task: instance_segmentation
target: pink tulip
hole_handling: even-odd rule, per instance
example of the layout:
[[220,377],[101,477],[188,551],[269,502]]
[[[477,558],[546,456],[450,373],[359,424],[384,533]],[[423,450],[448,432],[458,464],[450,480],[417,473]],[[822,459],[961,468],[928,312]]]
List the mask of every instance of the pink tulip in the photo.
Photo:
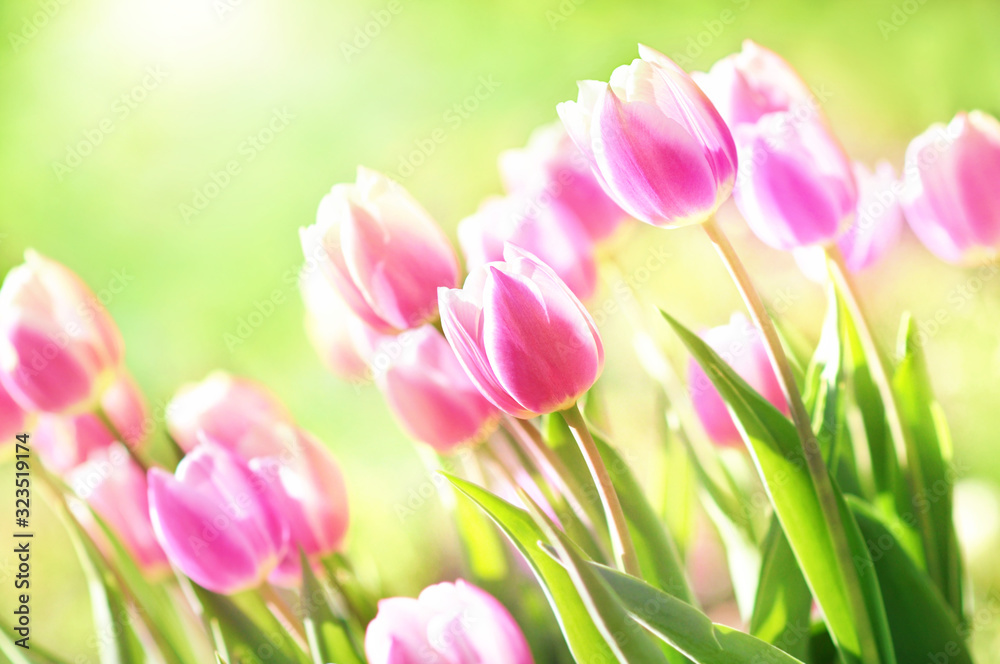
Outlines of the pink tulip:
[[367,628],[365,639],[365,650],[369,664],[533,664],[533,659],[522,632],[508,611],[491,595],[462,580],[453,583],[442,583],[425,588],[417,599],[397,597],[380,601],[377,615]]
[[82,464],[93,454],[108,449],[115,441],[115,437],[96,415],[88,413],[74,416],[65,416],[40,413],[31,440],[46,467],[58,474],[63,475]]
[[[121,443],[113,443],[109,446],[92,451],[85,462],[68,474],[67,481],[79,497],[87,503],[115,534],[140,568],[152,575],[159,575],[169,571],[169,563],[154,534],[150,518],[146,476]],[[77,515],[93,539],[110,552],[103,531],[86,510],[77,510]]]
[[359,380],[368,373],[368,365],[359,352],[357,338],[363,323],[357,318],[323,274],[315,270],[308,273],[300,282],[300,289],[306,310],[305,323],[307,334],[313,347],[329,370],[338,377],[349,380]]
[[51,412],[88,409],[95,405],[100,392],[121,363],[123,344],[119,331],[103,306],[83,282],[64,266],[30,250],[25,253],[25,263],[8,272],[0,292],[0,382],[24,410]]
[[498,164],[502,181],[507,192],[519,194],[541,208],[550,206],[568,210],[590,239],[597,243],[611,236],[628,216],[604,191],[591,170],[588,160],[570,138],[560,121],[537,128],[531,135],[525,148],[506,150],[499,155]]
[[145,439],[151,424],[148,420],[149,416],[144,397],[132,377],[126,372],[122,371],[108,387],[101,396],[101,407],[113,425],[120,440],[132,447],[140,445]]
[[289,530],[266,493],[266,480],[252,472],[241,458],[216,445],[201,445],[182,460],[173,476],[159,467],[149,470],[149,508],[156,538],[171,562],[196,583],[214,592],[229,594],[256,587],[266,579],[287,551]]
[[205,439],[235,452],[246,459],[278,453],[284,448],[284,440],[280,434],[281,425],[287,427],[293,424],[291,416],[281,402],[263,386],[252,381],[216,371],[199,383],[183,386],[167,406],[166,417],[169,432],[183,450],[189,452]]
[[359,167],[356,184],[339,184],[320,202],[316,224],[299,231],[307,261],[316,260],[350,308],[365,322],[379,331],[390,332],[414,327],[437,318],[436,291],[440,286],[453,287],[458,281],[458,264],[454,251],[445,235],[430,216],[401,185],[376,172]]
[[[788,414],[788,407],[762,341],[757,330],[742,313],[734,313],[728,324],[712,328],[701,334],[706,343],[714,350],[753,388],[784,413]],[[700,366],[692,358],[688,372],[688,382],[695,410],[708,435],[716,444],[724,446],[741,446],[741,438],[722,398]]]
[[801,118],[820,114],[818,106],[811,91],[793,68],[780,56],[750,40],[744,40],[741,51],[723,58],[714,64],[708,73],[695,72],[691,76],[707,95],[728,125],[734,130],[741,124],[754,124],[767,114],[774,112],[791,112],[794,117]]
[[489,263],[471,272],[462,289],[441,289],[439,295],[444,332],[467,374],[487,399],[504,412],[524,418],[568,408],[591,387],[601,373],[604,359],[602,343],[593,320],[581,303],[551,269],[527,252],[507,243],[504,250],[505,262]]
[[461,221],[458,227],[458,236],[470,271],[489,262],[503,261],[503,245],[508,242],[534,254],[553,270],[580,299],[587,300],[594,294],[597,282],[597,267],[593,244],[572,212],[556,202],[540,208],[533,200],[521,196],[509,195],[505,197],[489,197],[481,204],[477,212]]
[[877,164],[874,172],[858,161],[854,163],[853,170],[858,186],[858,204],[854,223],[837,242],[850,272],[858,272],[873,265],[898,244],[904,222],[899,197],[901,186],[890,163],[883,160]]
[[1000,121],[981,111],[957,114],[947,127],[937,123],[912,140],[907,150],[905,170],[906,186],[903,208],[911,229],[929,250],[945,261],[966,264],[976,263],[995,252],[1000,242],[1000,189],[996,186],[1000,179]]
[[732,190],[737,170],[737,154],[730,131],[710,101],[685,72],[665,56],[640,45],[641,58],[614,70],[608,83],[586,81],[580,82],[578,101],[559,104],[558,112],[570,136],[587,157],[608,194],[633,217],[657,226],[674,226],[705,221],[728,198]]
[[270,580],[281,585],[297,587],[301,582],[299,548],[315,563],[321,557],[340,550],[347,531],[349,520],[348,497],[343,474],[328,450],[312,436],[296,429],[294,442],[280,455],[253,458],[249,464],[256,474],[267,482],[267,494],[271,503],[289,528],[289,548],[276,569],[270,574]]
[[814,118],[797,119],[789,113],[770,113],[753,125],[741,125],[735,131],[742,167],[734,194],[735,203],[750,227],[760,240],[776,249],[787,250],[835,241],[851,222],[858,202],[856,184],[849,160],[825,124]]
[[15,436],[20,433],[25,433],[26,414],[22,408],[14,401],[4,388],[0,383],[0,447],[5,446],[13,441]]
[[439,452],[447,454],[464,444],[480,441],[496,427],[500,415],[469,379],[445,338],[432,326],[426,325],[410,332],[407,341],[391,359],[387,367],[377,375],[376,382],[400,424],[410,436],[429,445]]

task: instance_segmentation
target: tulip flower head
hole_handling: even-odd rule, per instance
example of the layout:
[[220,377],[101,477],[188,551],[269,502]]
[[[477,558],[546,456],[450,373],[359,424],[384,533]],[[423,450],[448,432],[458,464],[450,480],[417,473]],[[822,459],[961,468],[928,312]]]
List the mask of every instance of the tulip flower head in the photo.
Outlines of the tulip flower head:
[[101,395],[101,408],[113,425],[118,438],[131,447],[136,447],[145,440],[150,424],[147,420],[149,416],[145,400],[134,380],[127,372],[121,371]]
[[[146,475],[121,443],[115,442],[108,446],[92,451],[85,462],[74,469],[67,477],[67,481],[79,498],[86,502],[115,534],[141,568],[151,575],[159,575],[169,571],[169,564],[166,556],[156,539],[150,518]],[[76,510],[78,518],[97,544],[106,543],[103,531],[86,510]]]
[[316,260],[348,305],[365,323],[382,332],[394,332],[414,327],[437,318],[436,288],[455,286],[458,279],[457,257],[447,238],[431,217],[401,185],[376,172],[359,167],[356,184],[338,184],[321,200],[315,225],[299,230],[306,261]]
[[453,583],[442,583],[425,588],[417,599],[398,597],[380,601],[378,613],[367,629],[365,639],[365,653],[370,664],[533,664],[533,659],[522,632],[506,608],[486,592],[462,580]]
[[390,363],[376,376],[376,382],[400,424],[410,436],[433,447],[436,451],[446,454],[463,445],[480,441],[496,427],[500,413],[480,392],[467,375],[451,347],[438,330],[432,326],[426,325],[409,332],[407,340],[395,354],[386,353]]
[[674,226],[704,222],[730,196],[736,176],[737,152],[730,131],[714,106],[688,75],[667,57],[647,47],[640,46],[641,59],[615,69],[608,83],[580,81],[578,101],[559,104],[558,112],[569,134],[590,162],[595,174],[614,201],[635,218],[657,226]]
[[306,310],[305,327],[311,344],[324,363],[333,374],[346,380],[360,380],[368,371],[368,365],[359,352],[358,339],[364,325],[347,306],[337,291],[321,272],[313,270],[305,274],[300,282],[300,289]]
[[39,414],[32,437],[32,441],[40,457],[48,468],[54,472],[62,475],[83,463],[95,452],[107,449],[117,440],[96,414],[65,415]]
[[578,299],[552,270],[531,254],[508,243],[504,250],[505,262],[488,263],[470,273],[462,289],[441,289],[439,295],[444,333],[470,379],[497,408],[516,417],[530,417],[571,407],[593,384],[603,369],[604,355],[602,343],[593,319]]
[[[701,335],[705,342],[714,350],[750,385],[782,412],[788,414],[788,407],[758,331],[741,312],[733,314],[728,324],[709,329]],[[693,358],[689,364],[688,383],[696,413],[712,441],[721,446],[741,446],[741,436],[722,398],[698,363]]]
[[160,468],[152,468],[148,474],[150,515],[157,540],[172,564],[200,585],[214,592],[229,594],[256,587],[263,582],[279,563],[287,551],[289,531],[266,491],[266,480],[259,477],[236,455],[216,445],[205,444],[186,455],[173,475]]
[[505,150],[498,156],[498,165],[504,186],[508,193],[519,194],[539,207],[553,206],[571,212],[570,219],[580,226],[586,235],[595,242],[609,238],[628,216],[605,192],[593,173],[586,157],[574,143],[559,121],[538,128],[531,135],[525,148]]
[[123,351],[123,343],[119,331],[107,311],[85,284],[68,268],[29,249],[25,254],[25,263],[12,269],[7,275],[0,290],[0,379],[5,389],[24,410],[54,412],[83,411],[91,408],[120,365]]
[[994,253],[1000,245],[1000,189],[996,186],[1000,179],[1000,121],[981,111],[957,114],[947,127],[937,124],[912,140],[906,151],[904,212],[911,229],[929,250],[946,262],[971,265]]
[[502,261],[504,243],[509,242],[535,255],[551,268],[581,300],[587,300],[594,294],[597,282],[597,264],[593,244],[572,211],[558,203],[539,206],[531,199],[521,196],[509,195],[505,197],[491,197],[482,202],[477,212],[461,221],[458,227],[458,236],[470,271],[489,262]]

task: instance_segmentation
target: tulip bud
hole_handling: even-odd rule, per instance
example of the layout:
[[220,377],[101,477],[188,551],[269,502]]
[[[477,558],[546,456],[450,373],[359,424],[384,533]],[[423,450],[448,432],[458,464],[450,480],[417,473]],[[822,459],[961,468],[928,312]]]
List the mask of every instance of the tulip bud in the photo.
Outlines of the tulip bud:
[[177,393],[166,408],[167,427],[172,437],[184,451],[191,452],[201,440],[207,439],[248,459],[257,456],[265,456],[279,452],[284,447],[278,425],[292,426],[291,416],[281,402],[263,386],[216,370],[200,383],[184,385]]
[[835,241],[851,222],[858,202],[856,185],[849,160],[834,137],[823,123],[814,118],[797,119],[789,113],[770,113],[753,125],[741,125],[735,131],[742,167],[734,193],[735,203],[750,227],[760,240],[776,249],[787,250]]
[[628,215],[609,197],[595,177],[585,156],[573,142],[559,121],[538,128],[531,135],[525,148],[506,150],[499,155],[498,166],[506,192],[519,194],[540,208],[551,205],[572,212],[572,218],[592,241],[598,242],[611,236]]
[[[115,534],[139,567],[151,575],[161,575],[169,571],[169,563],[154,534],[150,518],[146,475],[120,442],[92,451],[85,462],[73,470],[67,477],[67,481],[79,498],[85,501]],[[111,549],[102,530],[87,510],[74,510],[78,518],[93,540],[109,554]]]
[[595,173],[610,196],[633,217],[657,226],[676,226],[705,221],[728,198],[733,188],[737,167],[736,148],[728,128],[710,101],[685,72],[665,56],[640,45],[641,58],[614,70],[608,84],[592,81],[580,82],[578,101],[559,104],[558,112],[570,136],[587,157]]
[[174,476],[158,467],[148,471],[150,513],[157,540],[171,562],[196,583],[214,592],[229,594],[256,587],[265,580],[285,554],[288,546],[288,528],[268,498],[266,480],[254,474],[242,459],[222,448],[214,445],[202,445],[186,456],[178,466]]
[[281,455],[253,458],[249,463],[250,468],[266,482],[271,504],[289,526],[289,548],[276,569],[271,573],[270,580],[283,586],[298,586],[301,582],[299,548],[314,562],[321,557],[340,550],[346,533],[349,521],[348,498],[343,473],[327,449],[312,436],[300,430],[294,430],[293,441]]
[[691,76],[710,99],[726,123],[734,130],[741,124],[754,124],[766,114],[774,112],[791,112],[793,117],[800,118],[819,114],[818,105],[808,87],[793,68],[776,53],[749,40],[744,40],[741,52],[727,56],[715,63],[707,73],[695,72]]
[[101,396],[101,408],[114,426],[120,440],[133,448],[141,444],[146,439],[148,424],[148,410],[143,396],[131,375],[126,372],[122,371],[108,387]]
[[[709,329],[701,335],[705,342],[717,353],[753,388],[777,408],[787,415],[788,407],[758,331],[743,314],[737,312],[732,315],[728,324]],[[688,382],[695,411],[709,436],[717,444],[723,446],[741,446],[741,437],[722,398],[698,363],[692,359],[689,365]]]
[[26,414],[23,410],[11,397],[0,382],[0,448],[12,442],[15,435],[25,432],[24,428],[26,421]]
[[0,376],[5,388],[24,410],[58,412],[86,410],[94,405],[100,393],[120,364],[124,346],[119,331],[105,309],[85,284],[65,266],[29,250],[25,255],[25,263],[8,272],[0,292]]
[[300,282],[300,289],[306,310],[305,325],[308,337],[315,350],[329,370],[338,377],[349,380],[357,380],[366,375],[368,368],[358,349],[357,335],[360,327],[364,325],[347,306],[334,288],[321,272],[314,270],[305,275]]
[[460,579],[453,583],[442,583],[425,588],[417,599],[398,597],[380,601],[377,615],[368,626],[365,638],[365,653],[370,664],[406,664],[418,662],[432,664],[533,664],[533,659],[523,634],[511,615],[498,601],[486,592]]
[[440,286],[453,287],[458,281],[458,264],[454,251],[445,235],[430,216],[401,185],[380,174],[359,167],[356,184],[339,184],[320,202],[316,224],[300,230],[303,250],[308,261],[316,260],[348,305],[365,323],[382,332],[392,332],[406,329],[437,319],[436,290]]
[[603,347],[594,321],[581,303],[551,269],[526,251],[507,243],[504,250],[505,262],[489,263],[472,272],[461,289],[441,289],[439,295],[444,333],[468,375],[487,399],[506,413],[524,418],[568,408],[593,385],[603,369]]
[[83,463],[95,452],[105,450],[115,442],[115,437],[95,414],[87,414],[65,416],[49,414],[39,414],[32,439],[39,456],[47,468],[58,474],[63,475]]
[[911,229],[929,250],[944,261],[966,264],[976,263],[995,252],[1000,244],[1000,191],[996,188],[1000,178],[1000,123],[993,117],[980,111],[957,114],[947,127],[937,123],[912,140],[907,149],[905,169],[906,188],[903,201],[903,208]]
[[500,415],[469,379],[445,338],[432,326],[426,325],[410,332],[407,341],[375,380],[398,421],[410,436],[433,447],[437,452],[448,454],[461,445],[480,441],[495,428]]
[[553,270],[581,300],[589,299],[596,289],[597,267],[593,244],[571,211],[556,202],[541,208],[528,198],[510,195],[506,197],[490,197],[483,202],[475,214],[462,220],[458,227],[458,236],[470,271],[490,262],[503,260],[503,246],[506,241],[534,254]]

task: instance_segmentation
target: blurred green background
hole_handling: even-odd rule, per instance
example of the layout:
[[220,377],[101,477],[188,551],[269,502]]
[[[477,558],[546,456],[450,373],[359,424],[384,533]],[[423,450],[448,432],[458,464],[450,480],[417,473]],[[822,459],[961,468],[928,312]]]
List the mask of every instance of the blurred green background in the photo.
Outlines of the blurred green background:
[[[432,580],[454,575],[458,556],[454,535],[436,497],[417,506],[412,517],[401,521],[395,510],[427,488],[430,476],[372,388],[358,390],[328,375],[306,341],[294,275],[302,262],[297,229],[312,222],[321,196],[336,182],[352,180],[358,163],[398,176],[449,232],[485,195],[499,191],[495,154],[524,143],[532,127],[555,119],[554,104],[576,96],[575,79],[606,77],[614,67],[635,58],[637,41],[656,47],[691,69],[705,69],[749,37],[783,54],[826,99],[825,108],[851,155],[869,161],[885,156],[899,168],[907,141],[926,127],[971,107],[1000,115],[1000,5],[995,0],[798,2],[767,0],[636,2],[601,0],[294,2],[255,0],[3,0],[0,11],[0,272],[7,272],[30,246],[67,264],[107,299],[127,342],[127,362],[157,414],[178,386],[220,368],[261,380],[279,394],[302,424],[328,442],[347,471],[353,505],[351,554],[367,575],[379,574],[389,593],[414,593]],[[928,331],[926,347],[941,402],[950,419],[962,475],[1000,481],[996,410],[1000,395],[1000,278],[976,282],[973,273],[939,263],[909,236],[896,253],[861,279],[883,341],[892,341],[901,311],[912,310]],[[618,249],[627,273],[657,247],[670,254],[670,263],[641,285],[648,297],[693,326],[721,324],[738,305],[736,294],[697,229],[670,232],[638,227]],[[34,638],[65,656],[93,653],[84,583],[59,528],[38,526]],[[609,350],[606,377],[614,437],[636,455],[651,455],[657,443],[656,391],[632,357],[626,323],[613,316],[601,327]],[[729,226],[772,305],[814,339],[824,306],[822,289],[802,280],[789,257],[767,250],[732,219]],[[0,553],[0,611],[7,616],[12,555]],[[244,320],[272,295],[278,303],[248,335]],[[452,108],[480,89],[477,110],[460,116]],[[948,318],[935,332],[926,326],[943,310]],[[428,139],[440,127],[446,139],[427,150]],[[0,523],[8,523],[9,500],[2,499]],[[9,466],[0,473],[0,486],[11,486]]]

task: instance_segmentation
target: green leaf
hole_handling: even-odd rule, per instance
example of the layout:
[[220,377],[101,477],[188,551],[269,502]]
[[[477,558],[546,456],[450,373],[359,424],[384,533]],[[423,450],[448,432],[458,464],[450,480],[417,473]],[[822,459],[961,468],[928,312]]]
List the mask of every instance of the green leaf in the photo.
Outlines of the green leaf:
[[325,664],[329,662],[340,664],[364,664],[364,660],[353,637],[351,627],[343,617],[336,615],[330,606],[326,592],[317,579],[307,558],[300,548],[300,561],[303,579],[300,601],[305,613],[304,624],[312,658],[314,664]]
[[[665,317],[700,364],[726,403],[750,451],[789,543],[815,597],[822,608],[832,637],[846,662],[877,661],[880,652],[883,664],[891,664],[891,644],[881,642],[879,635],[884,632],[884,614],[871,611],[865,588],[858,576],[852,558],[867,556],[867,550],[838,552],[833,534],[829,530],[818,490],[809,471],[804,448],[792,423],[730,368],[705,342],[664,312]],[[856,598],[863,597],[865,606],[860,607]],[[855,610],[866,615],[855,615]]]
[[571,651],[578,662],[619,662],[616,654],[592,618],[588,607],[578,593],[572,579],[565,569],[538,546],[538,542],[547,540],[545,535],[527,513],[513,506],[476,485],[454,477],[443,474],[455,487],[487,513],[526,559],[539,582],[554,612]]
[[876,511],[859,499],[848,497],[848,502],[868,547],[873,551],[872,559],[884,601],[897,656],[900,662],[948,662],[952,664],[972,664],[972,659],[959,629],[958,619],[927,575],[915,565],[892,532],[892,527]]
[[753,612],[749,624],[751,634],[800,659],[805,659],[808,651],[812,595],[777,519],[773,518],[762,546],[762,560]]
[[902,359],[892,380],[905,426],[909,429],[916,458],[908,459],[908,470],[915,476],[918,492],[911,500],[911,510],[928,513],[930,530],[926,549],[927,571],[956,615],[962,615],[963,607],[961,582],[962,570],[953,520],[953,485],[955,477],[950,466],[952,456],[950,436],[941,407],[934,397],[924,358],[916,339],[916,327],[908,315],[903,321],[900,340]]
[[646,628],[698,664],[743,664],[755,662],[767,662],[771,664],[801,664],[800,660],[761,640],[737,630],[713,623],[708,617],[692,606],[657,589],[640,580],[592,562],[591,567],[598,571],[633,617]]

